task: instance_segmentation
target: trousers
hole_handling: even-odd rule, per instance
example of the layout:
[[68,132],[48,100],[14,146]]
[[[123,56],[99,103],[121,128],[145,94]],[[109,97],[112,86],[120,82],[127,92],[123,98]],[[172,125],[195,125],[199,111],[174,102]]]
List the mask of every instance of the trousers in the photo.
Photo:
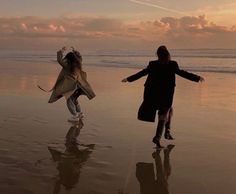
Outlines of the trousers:
[[78,103],[78,98],[82,93],[82,91],[79,87],[67,100],[66,102],[67,104],[68,109],[73,116],[76,116],[80,111],[81,113],[81,108],[79,102]]

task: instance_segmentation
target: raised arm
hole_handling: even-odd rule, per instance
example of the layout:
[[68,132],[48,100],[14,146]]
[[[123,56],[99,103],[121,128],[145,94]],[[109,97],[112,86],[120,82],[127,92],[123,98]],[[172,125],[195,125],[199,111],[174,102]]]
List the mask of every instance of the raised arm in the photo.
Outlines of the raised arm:
[[66,49],[64,46],[62,49],[57,52],[57,60],[60,65],[64,68],[68,67],[67,66],[67,60],[63,59],[63,53],[64,53]]
[[175,73],[180,76],[186,79],[197,82],[201,81],[205,81],[204,80],[202,77],[192,73],[190,73],[184,70],[179,69],[179,67],[177,63],[176,62],[176,66]]

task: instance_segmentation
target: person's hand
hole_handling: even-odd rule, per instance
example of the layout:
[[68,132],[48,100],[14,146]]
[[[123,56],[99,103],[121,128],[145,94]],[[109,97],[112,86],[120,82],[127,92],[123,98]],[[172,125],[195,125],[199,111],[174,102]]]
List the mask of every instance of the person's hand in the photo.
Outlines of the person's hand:
[[61,50],[63,51],[61,52],[65,52],[67,49],[64,45]]
[[71,46],[72,52],[74,52],[77,56],[81,57],[81,56],[80,52],[76,50],[73,46]]
[[127,78],[125,78],[121,81],[124,83],[128,81]]
[[199,81],[202,82],[206,81],[205,80],[204,78],[200,76],[200,77]]

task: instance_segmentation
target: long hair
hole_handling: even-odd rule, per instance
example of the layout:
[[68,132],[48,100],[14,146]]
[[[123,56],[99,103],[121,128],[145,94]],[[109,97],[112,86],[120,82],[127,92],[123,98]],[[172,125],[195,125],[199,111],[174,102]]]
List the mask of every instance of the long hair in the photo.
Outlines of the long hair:
[[170,54],[166,47],[166,46],[163,45],[158,48],[156,53],[160,62],[163,63],[168,63],[170,60],[171,59]]
[[81,70],[82,70],[82,57],[79,53],[79,52],[70,52],[66,54],[65,58],[68,62],[69,68],[71,73],[72,73],[76,70],[74,69],[77,68]]

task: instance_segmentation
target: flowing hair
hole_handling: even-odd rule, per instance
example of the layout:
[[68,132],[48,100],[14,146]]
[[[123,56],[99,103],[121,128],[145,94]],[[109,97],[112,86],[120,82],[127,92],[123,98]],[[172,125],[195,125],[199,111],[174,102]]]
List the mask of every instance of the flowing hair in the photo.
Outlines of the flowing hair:
[[166,47],[166,46],[163,45],[161,46],[157,49],[156,55],[157,55],[160,62],[163,63],[168,63],[170,60],[171,59],[170,54]]
[[69,68],[71,73],[74,73],[76,67],[77,68],[80,70],[82,70],[82,57],[79,52],[70,52],[66,54],[65,58],[68,62]]

